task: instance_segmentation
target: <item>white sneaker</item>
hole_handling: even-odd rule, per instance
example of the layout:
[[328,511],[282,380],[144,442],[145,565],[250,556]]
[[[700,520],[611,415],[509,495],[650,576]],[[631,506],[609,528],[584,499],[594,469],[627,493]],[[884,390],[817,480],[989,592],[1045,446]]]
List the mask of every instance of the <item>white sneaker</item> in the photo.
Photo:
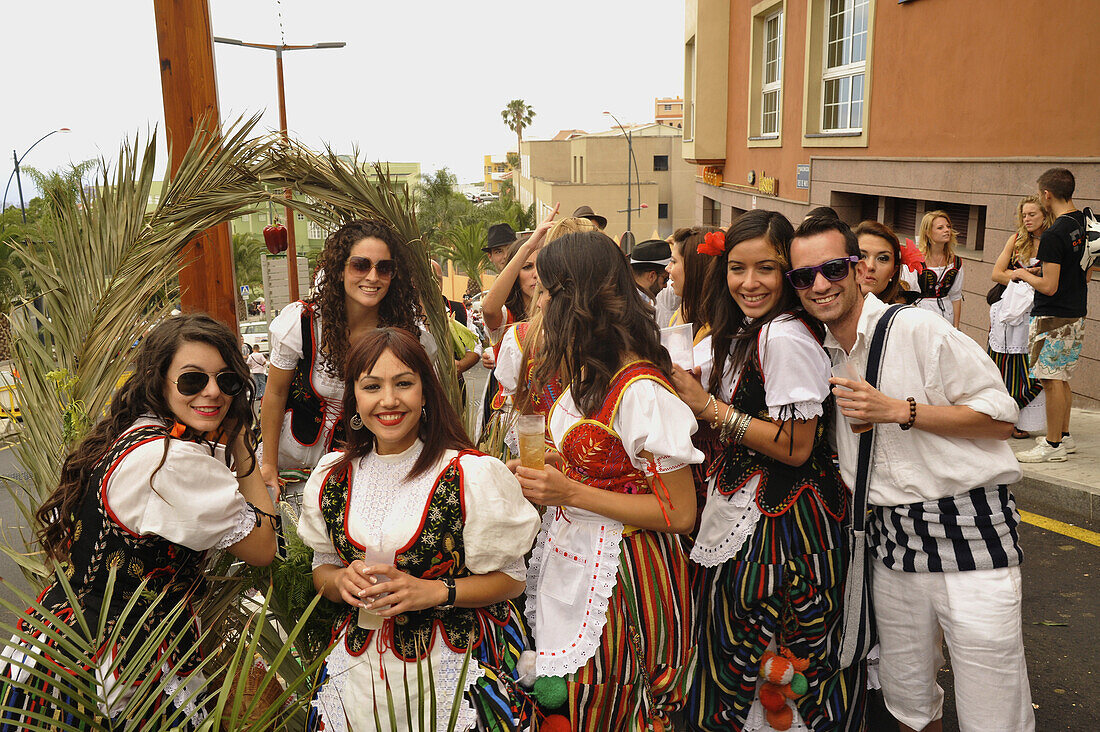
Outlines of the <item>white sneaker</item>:
[[1035,447],[1029,450],[1016,453],[1017,460],[1022,463],[1063,462],[1067,461],[1067,453],[1065,445],[1061,444],[1057,447],[1051,446],[1043,437],[1041,442],[1037,443]]
[[[1074,454],[1077,450],[1076,444],[1072,435],[1064,435],[1060,445],[1065,448],[1067,454]],[[1036,445],[1046,444],[1046,436],[1043,435],[1036,437]]]

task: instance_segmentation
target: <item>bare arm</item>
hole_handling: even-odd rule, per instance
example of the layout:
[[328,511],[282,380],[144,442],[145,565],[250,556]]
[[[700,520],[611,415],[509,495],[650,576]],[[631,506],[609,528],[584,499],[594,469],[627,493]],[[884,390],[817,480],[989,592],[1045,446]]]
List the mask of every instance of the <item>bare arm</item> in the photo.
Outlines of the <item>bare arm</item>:
[[475,351],[469,351],[460,359],[456,359],[456,369],[459,374],[461,374],[468,370],[479,361],[481,357]]
[[1010,262],[1012,249],[1016,241],[1017,235],[1013,234],[1008,239],[996,261],[991,277],[994,282],[1000,284],[1005,285],[1012,280],[1008,269]]
[[[246,436],[242,433],[234,448],[235,463],[238,467],[238,477],[239,491],[247,501],[265,513],[275,515],[275,509],[260,472],[259,466],[249,459],[244,443]],[[253,529],[247,536],[228,548],[233,555],[253,566],[268,566],[274,558],[276,547],[276,536],[272,519],[262,515],[260,525]]]
[[1037,275],[1029,269],[1021,268],[1012,271],[1011,276],[1013,280],[1023,281],[1029,284],[1038,292],[1048,296],[1053,296],[1057,291],[1061,265],[1057,263],[1047,262],[1042,262],[1041,275]]
[[264,397],[261,406],[261,432],[264,446],[261,470],[264,482],[278,491],[279,442],[293,371],[283,369],[270,365],[268,379]]
[[[943,406],[918,403],[913,428],[944,436],[977,439],[1007,439],[1012,435],[1013,423],[996,420],[965,405],[947,405]],[[910,415],[910,407],[907,400],[888,397],[864,381],[857,381],[835,377],[831,379],[838,409],[847,417],[870,423],[888,423],[903,424],[908,422]]]
[[959,327],[961,322],[962,300],[958,300],[952,301],[953,315],[953,325],[957,330]]
[[544,471],[517,466],[516,475],[527,498],[538,505],[574,507],[584,509],[639,528],[669,533],[685,533],[693,528],[696,514],[695,486],[690,468],[686,467],[659,475],[670,497],[666,501],[663,488],[653,486],[654,479],[649,477],[652,493],[635,495],[618,493],[593,487],[567,477],[554,467],[548,465]]
[[540,248],[543,239],[551,227],[559,207],[556,204],[549,217],[540,224],[524,244],[519,247],[514,255],[494,282],[482,302],[482,309],[485,325],[491,331],[500,327],[503,322],[503,309],[508,296],[523,267],[532,254]]

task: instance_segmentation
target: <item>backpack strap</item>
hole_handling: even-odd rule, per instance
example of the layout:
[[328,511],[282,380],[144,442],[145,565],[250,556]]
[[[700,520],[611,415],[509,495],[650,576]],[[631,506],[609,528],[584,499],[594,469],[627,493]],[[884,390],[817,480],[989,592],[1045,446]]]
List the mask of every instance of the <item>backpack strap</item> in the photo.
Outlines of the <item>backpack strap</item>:
[[[873,453],[874,434],[877,430],[877,426],[860,434],[857,469],[853,497],[852,527],[854,531],[861,532],[865,531],[867,506],[867,487]],[[885,345],[890,327],[897,313],[911,306],[898,304],[890,306],[877,322],[870,344],[865,376],[865,380],[873,387],[877,389]]]

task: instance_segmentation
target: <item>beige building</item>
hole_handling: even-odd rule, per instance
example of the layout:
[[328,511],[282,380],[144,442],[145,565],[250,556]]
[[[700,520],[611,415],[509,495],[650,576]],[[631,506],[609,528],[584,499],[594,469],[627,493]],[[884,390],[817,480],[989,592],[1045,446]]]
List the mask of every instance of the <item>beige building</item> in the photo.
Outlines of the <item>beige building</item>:
[[[617,240],[627,228],[627,172],[628,146],[623,132],[617,128],[611,131],[587,134],[577,131],[548,140],[523,140],[521,147],[519,176],[514,176],[518,198],[525,207],[536,203],[536,219],[542,219],[559,203],[559,215],[568,215],[579,206],[586,205],[608,219],[607,233]],[[668,237],[676,228],[692,225],[695,213],[695,168],[683,160],[681,130],[667,125],[653,123],[629,128],[634,154],[634,166],[631,170],[631,230],[636,241]]]
[[683,98],[678,97],[676,98],[659,98],[655,99],[654,120],[659,123],[682,129],[684,106],[684,102]]

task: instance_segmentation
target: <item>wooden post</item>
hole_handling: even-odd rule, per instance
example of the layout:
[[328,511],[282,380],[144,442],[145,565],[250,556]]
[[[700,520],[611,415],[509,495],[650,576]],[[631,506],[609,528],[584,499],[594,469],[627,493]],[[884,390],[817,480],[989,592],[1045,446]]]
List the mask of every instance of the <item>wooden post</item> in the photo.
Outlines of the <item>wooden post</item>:
[[[212,32],[208,0],[153,0],[158,41],[166,133],[171,151],[171,171],[175,170],[205,114],[210,132],[217,135],[220,123],[215,72]],[[185,263],[180,273],[181,308],[186,312],[204,311],[237,332],[238,324],[230,226],[226,223],[204,231],[187,244],[182,254]]]

